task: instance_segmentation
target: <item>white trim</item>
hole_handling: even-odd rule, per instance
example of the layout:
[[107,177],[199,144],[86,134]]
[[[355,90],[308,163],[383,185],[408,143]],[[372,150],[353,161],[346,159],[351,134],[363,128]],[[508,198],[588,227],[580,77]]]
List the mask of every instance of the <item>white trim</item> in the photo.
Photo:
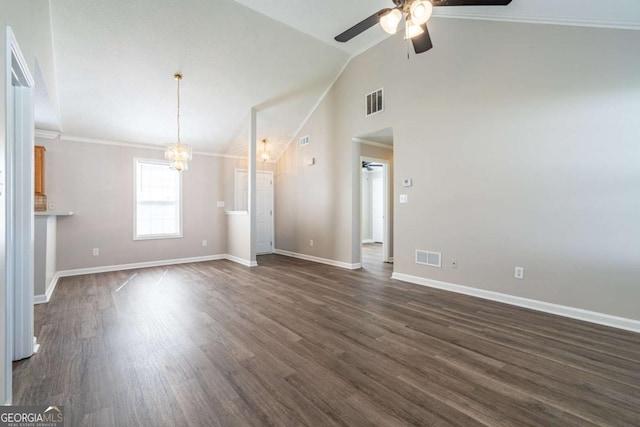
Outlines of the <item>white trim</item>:
[[635,332],[640,332],[640,320],[629,319],[596,312],[542,301],[526,298],[455,284],[399,273],[394,272],[391,278],[415,284],[449,291],[526,308],[602,325]]
[[61,277],[59,272],[56,272],[47,287],[44,295],[38,295],[34,296],[34,305],[41,304],[49,302],[55,289],[60,278]]
[[466,12],[464,15],[459,12],[446,12],[442,7],[433,13],[433,17],[444,18],[482,20],[508,22],[556,25],[585,27],[600,28],[606,28],[630,30],[640,30],[640,24],[636,23],[621,21],[615,21],[580,19],[554,18],[547,17],[525,16],[507,16],[495,15],[484,13],[474,13]]
[[362,241],[362,245],[363,244],[375,243],[376,242],[372,239],[363,239]]
[[235,262],[248,267],[254,267],[258,266],[257,261],[252,261],[228,254],[226,256],[225,254],[225,259]]
[[286,256],[305,260],[319,263],[352,270],[363,268],[361,263],[355,263],[351,264],[339,261],[322,258],[309,255],[292,252],[284,250],[274,249],[274,253]]
[[60,132],[44,130],[39,129],[35,129],[34,134],[34,138],[53,140],[58,139],[60,136]]
[[50,302],[48,301],[46,295],[42,294],[40,295],[35,295],[33,300],[33,304],[36,305],[47,303]]
[[351,139],[354,142],[367,145],[381,148],[391,150],[395,149],[394,148],[393,146],[371,141],[364,139],[356,137],[355,137]]
[[[69,142],[78,142],[103,145],[133,148],[153,150],[158,151],[164,151],[164,145],[159,145],[135,143],[121,142],[89,138],[72,136],[61,135],[59,140]],[[222,154],[210,152],[194,151],[193,154],[213,157],[217,157],[246,160],[248,157],[241,156]]]
[[58,271],[57,274],[60,277],[69,277],[82,275],[118,271],[164,266],[191,263],[202,262],[227,259],[227,255],[223,254],[218,255],[214,255],[195,257],[183,258],[134,263],[86,268]]
[[122,271],[136,269],[140,269],[163,266],[222,260],[227,260],[239,263],[249,267],[254,267],[258,265],[257,262],[251,262],[238,257],[226,254],[183,258],[144,262],[106,266],[57,271],[48,286],[45,295],[38,295],[34,297],[34,304],[40,304],[49,302],[56,288],[60,278],[117,271]]

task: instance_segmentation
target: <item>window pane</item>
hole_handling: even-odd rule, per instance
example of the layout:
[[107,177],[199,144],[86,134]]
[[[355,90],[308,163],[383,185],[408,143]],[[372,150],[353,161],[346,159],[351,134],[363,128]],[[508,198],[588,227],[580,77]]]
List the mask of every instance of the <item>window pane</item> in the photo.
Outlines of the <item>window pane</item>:
[[168,163],[155,161],[136,160],[136,216],[135,220],[136,228],[136,238],[155,237],[174,237],[180,235],[180,176],[179,172],[169,169]]

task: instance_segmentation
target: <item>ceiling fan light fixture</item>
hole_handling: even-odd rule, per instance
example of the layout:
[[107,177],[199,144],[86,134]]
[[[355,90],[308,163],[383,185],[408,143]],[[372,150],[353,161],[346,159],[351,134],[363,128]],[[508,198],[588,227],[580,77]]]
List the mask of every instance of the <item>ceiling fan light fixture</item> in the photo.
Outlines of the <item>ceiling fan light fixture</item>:
[[397,32],[397,28],[402,18],[402,12],[398,9],[393,9],[383,14],[380,18],[380,24],[384,31],[388,33],[393,35]]
[[424,33],[424,29],[418,24],[413,23],[411,19],[407,19],[407,23],[405,31],[405,40],[411,39],[423,33]]
[[410,11],[411,19],[414,25],[421,25],[427,22],[431,16],[433,11],[433,6],[431,2],[427,0],[417,0],[412,3],[410,7]]

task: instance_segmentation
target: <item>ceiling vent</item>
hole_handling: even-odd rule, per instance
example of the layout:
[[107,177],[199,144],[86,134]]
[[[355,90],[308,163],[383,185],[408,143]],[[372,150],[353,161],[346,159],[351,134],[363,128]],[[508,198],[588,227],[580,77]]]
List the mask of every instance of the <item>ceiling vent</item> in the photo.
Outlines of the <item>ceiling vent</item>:
[[299,139],[299,146],[304,146],[309,144],[310,142],[310,137],[309,135],[305,135]]
[[441,253],[432,252],[419,250],[416,250],[416,257],[415,261],[417,264],[421,264],[439,268],[441,268]]
[[365,108],[367,117],[374,114],[384,111],[383,93],[383,89],[379,89],[375,91],[366,95],[365,98]]

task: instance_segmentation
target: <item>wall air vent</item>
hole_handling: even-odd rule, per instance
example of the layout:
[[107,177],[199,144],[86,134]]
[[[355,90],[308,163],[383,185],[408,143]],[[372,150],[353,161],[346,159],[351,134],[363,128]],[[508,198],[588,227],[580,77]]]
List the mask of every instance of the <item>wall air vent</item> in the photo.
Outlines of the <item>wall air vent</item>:
[[309,144],[310,142],[310,137],[309,135],[305,135],[299,139],[299,146],[304,146]]
[[369,116],[375,114],[384,110],[383,89],[379,89],[375,91],[366,95],[365,98],[365,106],[366,116]]
[[441,253],[432,252],[419,250],[416,250],[416,255],[415,262],[418,264],[422,264],[430,266],[435,267],[441,268]]

